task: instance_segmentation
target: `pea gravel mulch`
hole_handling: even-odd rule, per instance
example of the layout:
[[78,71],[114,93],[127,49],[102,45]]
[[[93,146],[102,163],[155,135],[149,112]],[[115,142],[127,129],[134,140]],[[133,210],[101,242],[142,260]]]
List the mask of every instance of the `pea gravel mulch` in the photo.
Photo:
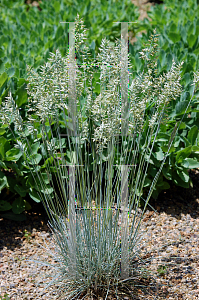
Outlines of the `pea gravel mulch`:
[[[134,294],[133,299],[180,299],[189,300],[199,299],[199,170],[193,170],[189,172],[193,182],[193,188],[186,189],[174,186],[169,190],[160,194],[158,200],[149,202],[157,211],[157,213],[149,208],[145,213],[141,228],[141,232],[146,234],[142,242],[148,254],[143,251],[142,256],[143,259],[152,257],[153,259],[146,263],[145,268],[153,273],[152,277],[147,276],[139,280],[141,287],[132,287]],[[53,247],[51,233],[47,225],[47,218],[44,212],[36,206],[31,212],[26,212],[28,217],[26,222],[16,222],[8,220],[0,219],[0,295],[3,296],[7,293],[11,300],[32,299],[42,299],[47,300],[56,299],[55,294],[38,296],[43,286],[42,281],[39,287],[36,284],[41,276],[45,274],[50,274],[48,267],[25,261],[34,255],[38,255],[39,259],[53,263],[53,259],[50,259],[43,249],[38,244],[45,246],[44,240],[51,250]],[[160,273],[160,266],[166,266],[166,268],[162,267],[162,276]]]

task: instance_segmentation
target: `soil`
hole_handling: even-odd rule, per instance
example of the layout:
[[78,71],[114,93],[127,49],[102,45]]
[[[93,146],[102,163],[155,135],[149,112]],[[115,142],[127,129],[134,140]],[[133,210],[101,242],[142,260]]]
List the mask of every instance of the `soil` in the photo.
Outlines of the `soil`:
[[[161,192],[157,200],[151,199],[150,203],[157,211],[157,215],[155,218],[153,208],[148,207],[143,219],[143,225],[147,229],[151,226],[145,225],[149,220],[149,224],[156,224],[151,229],[151,233],[161,229],[163,236],[174,234],[176,229],[176,221],[182,237],[185,237],[185,241],[178,242],[181,246],[175,245],[175,237],[173,242],[174,248],[184,252],[180,252],[178,260],[184,258],[179,267],[180,269],[175,276],[175,268],[169,270],[169,275],[162,278],[162,284],[154,282],[155,289],[153,290],[151,287],[152,282],[147,279],[142,278],[137,283],[149,287],[145,290],[138,288],[134,288],[135,299],[141,299],[144,297],[148,297],[147,299],[198,299],[196,295],[198,290],[196,285],[188,291],[194,293],[189,296],[182,293],[183,288],[186,291],[185,283],[183,281],[186,277],[185,262],[187,262],[189,268],[192,268],[193,283],[197,275],[197,243],[199,216],[199,170],[190,170],[190,176],[194,186],[187,189],[173,185],[169,190]],[[20,265],[20,272],[27,278],[28,282],[20,283],[16,270],[14,276],[12,268],[12,260],[16,257],[22,256],[31,257],[32,253],[40,250],[34,241],[39,241],[43,244],[40,234],[49,234],[50,231],[47,225],[48,218],[42,204],[33,204],[31,210],[25,212],[27,220],[22,222],[0,219],[0,263],[2,270],[0,277],[4,279],[6,275],[8,282],[10,277],[21,285],[19,290],[22,291],[28,283],[32,286],[31,280],[26,273],[27,271],[21,262]],[[168,291],[168,283],[172,279],[172,285],[181,286],[180,291],[182,292],[175,295],[175,291]],[[9,295],[15,295],[16,286],[13,282],[8,290]],[[23,297],[13,296],[11,300],[27,299],[24,293]],[[194,231],[189,232],[189,225],[194,224]],[[189,250],[189,258],[185,258],[183,253]],[[192,236],[196,242],[188,241]],[[155,245],[162,242],[157,242],[158,238],[155,238]],[[55,299],[53,298],[43,298],[43,295],[41,299]],[[162,224],[162,228],[158,227],[158,224]],[[154,242],[150,238],[150,243]],[[12,258],[9,264],[10,258]]]

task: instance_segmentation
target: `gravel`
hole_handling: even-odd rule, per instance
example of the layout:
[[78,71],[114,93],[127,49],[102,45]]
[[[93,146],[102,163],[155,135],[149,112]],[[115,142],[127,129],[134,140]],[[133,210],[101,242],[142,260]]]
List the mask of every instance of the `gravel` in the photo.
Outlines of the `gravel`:
[[[143,265],[146,271],[150,271],[151,276],[142,277],[139,283],[145,287],[132,287],[134,294],[133,299],[180,299],[189,300],[199,299],[199,196],[199,172],[197,171],[195,175],[190,173],[194,185],[194,189],[186,189],[173,187],[169,190],[161,194],[157,202],[151,201],[151,205],[158,211],[156,212],[150,209],[146,210],[140,229],[140,233],[143,237],[142,241],[138,245],[141,250],[139,262],[135,260],[135,266],[142,267],[140,258],[146,262]],[[28,261],[26,261],[37,256],[41,260],[54,264],[53,258],[48,257],[47,253],[41,246],[48,247],[52,252],[55,248],[50,231],[47,225],[47,217],[37,205],[35,210],[26,213],[27,217],[27,221],[17,223],[13,221],[0,219],[0,295],[3,296],[7,293],[10,300],[35,299],[41,299],[46,300],[57,299],[51,288],[48,288],[46,293],[40,296],[46,280],[42,279],[46,274],[48,283],[52,276],[51,268]],[[50,296],[47,292],[51,292]]]
[[[145,263],[145,268],[153,273],[153,278],[156,288],[151,296],[150,291],[139,289],[139,299],[184,299],[188,300],[199,299],[199,218],[193,218],[188,214],[182,214],[180,219],[172,216],[164,212],[158,213],[154,213],[148,210],[145,214],[140,230],[141,235],[145,235],[141,244],[147,252],[143,250],[141,256],[143,259],[148,252],[153,259]],[[40,265],[26,261],[36,254],[42,260],[54,263],[48,256],[40,245],[44,245],[44,241],[51,251],[54,249],[52,237],[45,222],[39,219],[39,215],[36,224],[33,216],[28,217],[33,223],[28,228],[26,224],[18,226],[14,222],[6,220],[6,227],[0,234],[1,242],[0,260],[1,272],[0,278],[1,286],[1,296],[7,293],[11,300],[30,299],[56,299],[55,294],[38,296],[42,290],[45,280],[42,281],[39,287],[36,284],[42,276],[48,274],[52,278],[49,267]],[[159,265],[166,266],[166,273],[161,276],[157,270]],[[24,232],[25,229],[30,234],[25,237]],[[5,235],[5,229],[11,234]],[[41,226],[37,225],[41,222]]]

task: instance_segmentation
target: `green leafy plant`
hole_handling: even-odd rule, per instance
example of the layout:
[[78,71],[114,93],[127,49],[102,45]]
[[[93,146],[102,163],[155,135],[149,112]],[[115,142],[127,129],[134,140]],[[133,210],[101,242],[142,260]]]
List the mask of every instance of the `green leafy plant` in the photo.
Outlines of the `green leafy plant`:
[[[26,210],[31,209],[31,201],[40,202],[40,199],[37,194],[37,187],[32,177],[31,170],[34,174],[34,168],[30,166],[26,166],[23,156],[23,152],[21,150],[14,147],[15,141],[15,137],[17,134],[15,126],[11,127],[15,135],[13,135],[7,125],[0,128],[0,185],[1,200],[0,201],[0,212],[2,217],[17,221],[22,221],[26,219],[26,216],[22,213]],[[27,82],[25,79],[9,78],[5,72],[0,77],[2,98],[0,102],[4,102],[8,91],[10,88],[16,103],[21,111],[24,120],[27,113],[25,105],[27,101],[27,93],[26,86]],[[31,146],[32,155],[37,156],[37,163],[42,164],[40,154],[43,150],[41,143],[42,137],[38,142],[34,143],[31,134],[27,134],[27,138]],[[37,124],[38,132],[41,125]]]
[[[145,63],[146,70],[134,79],[133,74],[128,74],[129,59],[127,43],[117,40],[114,46],[107,40],[103,40],[97,57],[93,63],[88,47],[84,41],[86,34],[83,22],[77,18],[74,33],[77,56],[82,56],[82,64],[76,65],[73,47],[69,48],[69,54],[63,58],[58,50],[38,73],[29,67],[27,118],[24,119],[10,92],[1,108],[1,122],[14,133],[11,126],[14,122],[16,137],[16,148],[21,150],[26,166],[30,170],[37,187],[37,195],[41,200],[47,212],[55,243],[55,253],[46,252],[57,258],[55,264],[50,265],[56,272],[51,282],[46,274],[47,284],[45,290],[51,285],[55,285],[57,294],[62,299],[79,299],[87,296],[95,298],[102,297],[107,299],[113,296],[123,300],[124,294],[133,297],[132,281],[136,280],[134,274],[143,273],[143,268],[136,261],[143,249],[141,245],[139,231],[142,218],[165,162],[169,155],[175,135],[183,119],[175,121],[174,129],[167,125],[167,109],[169,113],[169,103],[178,99],[183,92],[180,84],[182,64],[172,63],[171,69],[163,75],[158,75],[156,54],[158,45],[156,33],[151,37],[147,46],[140,54]],[[166,126],[166,133],[170,136],[157,172],[150,183],[150,189],[145,199],[144,209],[140,211],[138,208],[159,129],[161,125]],[[43,151],[38,155],[34,153],[27,137],[31,133],[34,145],[41,137],[43,144]],[[184,116],[190,104],[199,80],[198,71],[193,78],[193,94],[184,112]],[[90,187],[89,172],[92,166],[92,185]],[[52,179],[52,171],[56,177],[57,190]],[[67,142],[68,151],[64,152],[62,145]],[[105,178],[105,188],[102,190],[102,178]],[[131,176],[128,176],[128,166],[131,166]],[[61,129],[65,130],[66,138],[61,133]],[[103,162],[106,166],[105,173],[102,167]],[[113,177],[115,163],[117,172]],[[45,161],[43,165],[38,165],[41,160]],[[159,148],[158,160],[162,153]],[[92,84],[95,80],[99,87]],[[130,187],[128,196],[128,178]],[[191,133],[189,139],[194,139]],[[77,179],[75,184],[75,174]]]
[[28,242],[30,241],[31,237],[31,233],[29,232],[25,229],[23,232],[24,234],[24,236]]
[[[113,40],[118,33],[119,24],[113,22],[121,21],[127,21],[131,22],[138,19],[138,10],[130,0],[126,0],[122,2],[117,0],[102,1],[96,0],[78,1],[55,0],[49,1],[45,0],[39,2],[40,10],[36,7],[24,3],[24,0],[20,0],[11,2],[3,0],[0,4],[1,13],[0,18],[0,74],[6,71],[9,77],[26,78],[26,64],[33,66],[37,68],[45,62],[49,57],[49,53],[59,49],[62,55],[66,55],[68,42],[68,24],[63,22],[74,22],[74,16],[78,14],[86,19],[86,26],[90,29],[89,36],[89,41],[92,51],[97,50],[101,43],[102,37],[107,37]],[[91,35],[93,38],[91,41]]]
[[161,275],[162,276],[166,274],[167,272],[167,267],[163,265],[160,265],[157,270],[160,276]]
[[11,298],[7,296],[9,295],[7,294],[7,293],[3,295],[5,296],[0,296],[0,299],[3,300],[9,300]]
[[[59,49],[61,54],[65,55],[67,51],[68,37],[69,30],[68,25],[65,21],[74,21],[74,15],[78,14],[85,17],[87,27],[90,28],[88,38],[90,51],[94,54],[99,47],[102,37],[108,36],[112,41],[118,34],[118,29],[120,24],[115,21],[132,21],[138,19],[138,11],[134,5],[129,0],[121,2],[117,0],[112,1],[76,1],[70,2],[64,0],[60,1],[43,1],[39,3],[39,9],[30,5],[25,4],[23,0],[15,2],[5,0],[0,3],[1,12],[0,21],[0,96],[0,104],[8,95],[8,91],[11,91],[13,97],[24,116],[27,114],[25,107],[27,100],[27,81],[26,64],[30,65],[36,69],[46,61],[49,57],[49,53]],[[27,167],[24,163],[23,157],[17,160],[11,159],[4,154],[0,159],[1,163],[0,184],[1,200],[0,207],[1,217],[17,220],[25,220],[26,216],[22,213],[31,207],[31,201],[41,202],[37,194],[37,188],[31,174],[34,170],[30,170],[31,166]],[[7,128],[2,127],[0,133],[3,141],[1,150],[6,139],[7,148],[12,152],[13,142],[13,136],[9,134]],[[43,150],[40,144],[37,150],[37,155],[40,155]],[[32,142],[30,134],[27,138],[32,145]],[[8,198],[7,194],[7,188],[10,193]],[[19,148],[18,154],[22,155]],[[10,38],[10,32],[12,32],[12,38]]]
[[[193,87],[192,82],[194,77],[194,73],[199,69],[199,55],[198,51],[199,41],[198,37],[199,23],[198,12],[199,14],[199,7],[196,0],[181,1],[177,0],[173,1],[167,0],[161,5],[152,6],[148,14],[150,21],[147,17],[142,21],[138,21],[136,25],[137,42],[130,46],[129,50],[131,54],[131,62],[133,66],[134,74],[144,71],[145,67],[143,61],[139,58],[139,53],[155,28],[159,36],[159,48],[157,60],[157,70],[160,75],[168,71],[171,67],[173,58],[177,64],[183,62],[181,77],[182,75],[181,83],[184,91],[178,99],[170,101],[170,109],[168,112],[168,125],[172,131],[175,125],[175,120],[179,120],[183,116],[188,103],[193,94]],[[152,197],[156,199],[162,190],[169,189],[171,183],[186,188],[192,186],[192,182],[189,176],[188,170],[199,167],[199,162],[198,150],[199,145],[198,140],[199,136],[198,125],[199,112],[198,99],[198,91],[195,91],[191,106],[188,108],[174,140],[174,142],[170,150],[170,154],[166,160],[157,184],[153,192]],[[160,165],[167,147],[169,139],[169,134],[165,125],[161,125],[154,147],[154,152],[151,159],[145,185],[145,193],[147,193],[151,182]],[[146,30],[140,37],[139,30]]]

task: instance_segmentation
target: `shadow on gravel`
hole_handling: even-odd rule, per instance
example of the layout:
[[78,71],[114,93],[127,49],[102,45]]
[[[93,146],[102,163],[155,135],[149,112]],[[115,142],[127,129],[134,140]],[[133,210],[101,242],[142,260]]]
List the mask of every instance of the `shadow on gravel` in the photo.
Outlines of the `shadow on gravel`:
[[[190,170],[189,173],[191,179],[193,183],[193,188],[191,187],[187,189],[173,184],[171,185],[169,181],[171,187],[169,190],[163,191],[160,193],[157,200],[152,199],[149,201],[150,205],[158,211],[158,213],[164,212],[169,215],[178,219],[181,219],[181,214],[189,214],[194,219],[199,218],[199,170]],[[152,211],[151,207],[147,207],[148,210]]]
[[[32,208],[30,211],[26,211],[25,214],[27,217],[25,221],[16,221],[5,219],[0,219],[0,251],[6,246],[8,250],[14,250],[22,246],[23,241],[27,241],[27,242],[31,239],[35,239],[37,232],[45,231],[50,233],[50,231],[47,225],[48,217],[41,203],[37,204],[31,203]],[[34,232],[33,230],[34,227]]]
[[[199,218],[199,170],[190,170],[190,177],[193,183],[193,187],[188,189],[180,187],[174,185],[168,190],[161,192],[157,200],[151,199],[150,204],[153,207],[158,211],[158,213],[164,212],[169,215],[178,219],[181,219],[181,214],[189,214],[193,219]],[[48,217],[46,213],[42,204],[31,203],[32,207],[31,211],[25,212],[28,220],[20,222],[13,221],[6,219],[0,219],[0,249],[1,251],[5,245],[8,250],[13,250],[16,248],[20,248],[24,240],[28,242],[28,239],[34,239],[37,232],[45,231],[51,233],[47,225]],[[153,211],[149,206],[147,210]]]

